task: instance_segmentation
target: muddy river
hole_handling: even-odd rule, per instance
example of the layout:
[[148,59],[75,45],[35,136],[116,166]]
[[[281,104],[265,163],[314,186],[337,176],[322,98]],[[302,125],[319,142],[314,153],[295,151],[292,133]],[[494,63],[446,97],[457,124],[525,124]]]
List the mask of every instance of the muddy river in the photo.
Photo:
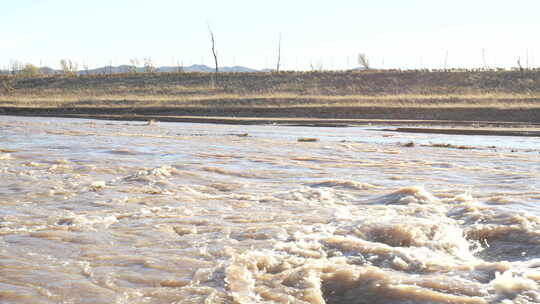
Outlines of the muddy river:
[[378,127],[322,128],[273,126],[236,126],[174,123],[144,123],[0,116],[0,303],[438,303],[540,303],[540,138],[417,134],[382,131]]

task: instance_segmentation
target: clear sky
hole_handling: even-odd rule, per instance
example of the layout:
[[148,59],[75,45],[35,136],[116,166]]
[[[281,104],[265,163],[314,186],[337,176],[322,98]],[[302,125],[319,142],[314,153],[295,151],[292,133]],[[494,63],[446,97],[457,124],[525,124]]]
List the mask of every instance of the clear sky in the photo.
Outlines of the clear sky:
[[131,59],[149,57],[159,66],[180,63],[184,65],[201,64],[212,65],[208,24],[215,35],[220,66],[242,65],[260,69],[275,67],[278,39],[281,32],[282,69],[342,69],[356,67],[358,53],[366,53],[373,67],[392,68],[442,68],[446,59],[448,67],[480,67],[484,65],[502,67],[516,66],[519,57],[523,66],[540,67],[540,0],[357,0],[310,0],[274,0],[270,1],[240,0],[86,0],[0,0],[0,68],[8,67],[12,60],[57,67],[61,58],[76,60],[80,67],[85,61],[91,68],[111,64],[128,64]]

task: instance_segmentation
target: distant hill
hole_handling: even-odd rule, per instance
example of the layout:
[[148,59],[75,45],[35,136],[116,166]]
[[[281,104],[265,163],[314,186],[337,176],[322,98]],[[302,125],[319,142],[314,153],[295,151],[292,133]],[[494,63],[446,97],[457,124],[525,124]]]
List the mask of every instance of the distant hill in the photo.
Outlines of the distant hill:
[[257,70],[241,66],[235,66],[231,67],[227,67],[219,68],[224,72],[259,72],[259,70]]
[[[120,66],[107,66],[86,71],[82,70],[78,71],[78,74],[82,75],[87,74],[105,74],[128,73],[134,71],[138,72],[142,72],[146,71],[144,67],[136,67],[132,65],[122,65]],[[192,65],[183,67],[179,66],[167,66],[157,67],[155,71],[158,73],[164,73],[176,72],[180,70],[184,72],[214,72],[215,68],[204,65]],[[235,66],[231,67],[219,67],[220,72],[258,72],[258,70],[246,67],[240,66]]]
[[[107,66],[86,70],[82,69],[76,72],[79,75],[83,75],[110,74],[127,73],[135,71],[139,73],[145,72],[145,67],[138,67],[131,65],[121,65],[119,66]],[[165,73],[176,72],[180,70],[184,72],[214,72],[215,68],[204,65],[194,64],[195,65],[181,67],[177,66],[167,66],[157,67],[155,71],[158,73]],[[220,67],[219,72],[234,72],[238,73],[247,72],[265,72],[271,70],[258,70],[242,66],[234,66],[230,67]],[[49,67],[43,67],[39,69],[40,74],[47,75],[62,74],[62,70],[56,70]],[[0,74],[10,74],[10,71],[6,70],[0,70]]]
[[[83,75],[90,74],[88,75],[105,74],[115,74],[135,72],[140,73],[145,72],[145,67],[138,67],[131,65],[109,66],[111,65],[87,70],[81,69],[76,73],[79,75]],[[216,68],[200,64],[195,64],[190,66],[166,66],[156,67],[155,72],[160,73],[170,73],[179,71],[179,69],[184,72],[214,72]],[[219,72],[239,73],[260,72],[264,72],[266,73],[275,71],[276,70],[267,68],[259,70],[241,66],[233,66],[220,67]],[[62,70],[56,70],[49,67],[43,67],[39,69],[40,74],[49,75],[62,74]],[[358,71],[365,69],[362,67],[357,67],[347,70],[350,71]],[[6,70],[0,70],[0,75],[5,74],[10,74],[10,71]]]
[[43,67],[39,69],[39,72],[40,74],[49,75],[59,74],[61,72],[48,67]]
[[[106,66],[94,69],[84,70],[79,70],[77,73],[80,75],[84,75],[88,74],[92,75],[99,74],[106,74],[127,73],[133,70],[134,66],[126,65],[122,65],[118,66]],[[142,68],[135,68],[138,70],[142,71]]]

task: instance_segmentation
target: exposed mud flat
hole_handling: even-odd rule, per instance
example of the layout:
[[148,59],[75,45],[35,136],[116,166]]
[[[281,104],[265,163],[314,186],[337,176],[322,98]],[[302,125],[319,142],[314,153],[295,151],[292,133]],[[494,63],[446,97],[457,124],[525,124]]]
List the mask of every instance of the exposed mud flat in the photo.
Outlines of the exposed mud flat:
[[[474,137],[394,133],[356,128],[352,129],[111,122],[81,120],[0,117],[0,303],[13,303],[540,303],[540,143],[537,138],[513,137]],[[438,148],[425,145],[403,146],[401,142],[451,142],[479,148],[465,150]],[[303,142],[296,139],[310,137],[318,141]]]
[[[131,121],[154,121],[188,123],[205,123],[239,125],[282,125],[314,127],[342,127],[375,124],[411,125],[452,126],[473,126],[478,125],[487,126],[520,128],[528,126],[538,127],[540,123],[540,110],[536,108],[526,109],[464,108],[457,107],[445,108],[400,107],[398,112],[395,107],[378,107],[366,106],[344,107],[316,107],[310,107],[215,108],[173,108],[163,107],[159,108],[139,107],[120,108],[98,107],[85,108],[81,107],[74,108],[58,107],[53,108],[35,107],[0,107],[0,114],[5,115],[37,117],[55,117]],[[473,133],[455,133],[459,134],[470,135]]]

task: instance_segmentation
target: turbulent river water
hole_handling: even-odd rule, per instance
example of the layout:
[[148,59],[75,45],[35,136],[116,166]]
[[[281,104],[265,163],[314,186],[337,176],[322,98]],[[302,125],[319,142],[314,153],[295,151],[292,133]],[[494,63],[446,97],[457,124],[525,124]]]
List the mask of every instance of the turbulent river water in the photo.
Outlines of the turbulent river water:
[[[239,126],[167,123],[154,124],[67,119],[0,117],[0,303],[450,303],[540,303],[540,138],[406,134],[376,130],[372,127],[324,128],[269,126]],[[431,146],[432,144],[468,145],[470,149]],[[310,137],[319,141],[298,141]]]

